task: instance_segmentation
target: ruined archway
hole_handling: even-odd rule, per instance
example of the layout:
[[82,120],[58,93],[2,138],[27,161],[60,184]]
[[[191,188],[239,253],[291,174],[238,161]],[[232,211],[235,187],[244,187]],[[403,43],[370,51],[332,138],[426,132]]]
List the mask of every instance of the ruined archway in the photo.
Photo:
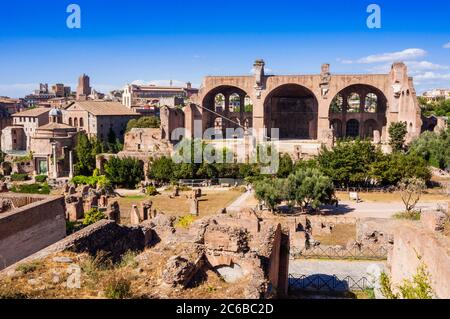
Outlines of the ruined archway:
[[202,101],[203,113],[203,117],[205,125],[205,129],[211,128],[215,128],[216,131],[221,131],[224,139],[226,136],[226,129],[229,128],[237,129],[246,126],[246,129],[250,129],[252,125],[253,112],[251,99],[247,93],[239,87],[227,85],[223,85],[214,88],[207,93]]
[[359,137],[361,138],[373,140],[375,136],[381,136],[383,133],[383,129],[386,125],[387,121],[386,115],[387,103],[387,99],[383,92],[377,88],[370,85],[362,84],[355,84],[347,87],[341,90],[333,99],[330,104],[329,113],[330,128],[332,128],[336,138],[343,138],[348,137],[355,138]]
[[317,139],[318,115],[318,101],[314,94],[310,90],[303,86],[296,84],[285,84],[274,89],[267,97],[264,103],[264,112],[265,126],[267,127],[269,136],[271,135],[270,129],[275,128],[279,129],[279,139],[295,139],[312,140]]

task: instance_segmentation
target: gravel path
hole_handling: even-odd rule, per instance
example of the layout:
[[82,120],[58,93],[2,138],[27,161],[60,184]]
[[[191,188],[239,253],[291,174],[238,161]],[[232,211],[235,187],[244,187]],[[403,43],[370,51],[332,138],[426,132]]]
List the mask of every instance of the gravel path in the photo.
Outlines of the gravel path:
[[238,211],[245,206],[245,204],[250,197],[253,196],[253,191],[247,191],[240,196],[232,203],[225,209],[228,211]]
[[344,277],[348,276],[357,278],[367,276],[371,272],[371,268],[378,267],[381,271],[385,269],[385,262],[375,261],[350,261],[336,260],[338,261],[330,260],[312,260],[296,259],[294,260],[290,260],[289,267],[289,273],[292,275],[296,274],[309,275],[323,274],[326,275],[335,275],[339,277]]
[[[394,214],[404,210],[404,204],[401,202],[365,202],[357,203],[353,201],[341,201],[338,207],[332,206],[325,206],[323,210],[327,215],[344,215],[350,217],[368,217],[387,218],[391,218]],[[430,209],[437,209],[439,204],[444,204],[444,202],[421,202],[417,205],[417,209],[425,210]]]

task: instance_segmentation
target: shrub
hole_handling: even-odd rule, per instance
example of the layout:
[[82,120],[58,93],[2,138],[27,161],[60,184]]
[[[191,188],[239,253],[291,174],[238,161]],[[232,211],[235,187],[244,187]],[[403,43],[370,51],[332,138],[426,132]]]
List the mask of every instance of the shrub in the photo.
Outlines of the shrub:
[[106,283],[105,292],[105,296],[110,299],[123,299],[131,297],[131,284],[130,280],[122,276],[112,275],[114,276],[109,277]]
[[15,270],[22,273],[22,274],[26,274],[31,273],[37,270],[41,265],[39,262],[34,261],[34,262],[23,263],[17,266]]
[[159,128],[160,126],[160,120],[158,117],[154,116],[147,116],[145,117],[141,117],[138,119],[133,119],[128,122],[126,131],[128,132],[133,128]]
[[106,216],[101,212],[97,209],[93,208],[86,213],[84,218],[83,223],[84,226],[88,226],[93,224],[101,220],[106,219]]
[[47,180],[48,176],[46,175],[38,175],[35,177],[35,181],[38,183],[43,183]]
[[14,181],[25,181],[29,179],[29,178],[28,174],[23,174],[15,173],[11,175],[11,180]]
[[413,211],[408,211],[396,213],[393,217],[396,219],[415,220],[415,221],[420,220],[421,214],[421,212],[419,211],[411,210]]
[[14,186],[11,189],[11,191],[16,193],[35,194],[46,195],[50,194],[51,190],[49,185],[47,183],[41,184],[36,183],[34,184],[26,184]]
[[190,215],[186,215],[182,217],[181,217],[176,224],[175,227],[185,228],[189,228],[189,227],[195,220],[194,216]]
[[137,253],[132,251],[128,251],[124,254],[123,254],[120,262],[118,266],[121,267],[126,267],[128,266],[132,268],[136,268],[139,264],[136,260]]
[[146,191],[147,195],[152,196],[158,195],[158,191],[157,191],[156,187],[152,186],[148,186],[146,189]]
[[68,221],[67,219],[66,224],[66,234],[69,235],[74,233],[82,229],[83,227],[82,223],[80,222]]
[[[381,294],[388,299],[432,299],[434,294],[431,286],[430,279],[430,274],[428,273],[426,265],[422,262],[421,262],[412,278],[413,279],[404,279],[402,285],[398,286],[399,293],[395,293],[392,289],[392,285],[390,277],[384,273],[382,273],[380,278],[381,290]],[[418,256],[419,260],[422,258]]]
[[71,182],[77,186],[80,185],[88,185],[94,187],[98,186],[101,187],[110,187],[111,183],[107,177],[103,175],[97,176],[87,176],[79,175],[74,177],[71,181]]

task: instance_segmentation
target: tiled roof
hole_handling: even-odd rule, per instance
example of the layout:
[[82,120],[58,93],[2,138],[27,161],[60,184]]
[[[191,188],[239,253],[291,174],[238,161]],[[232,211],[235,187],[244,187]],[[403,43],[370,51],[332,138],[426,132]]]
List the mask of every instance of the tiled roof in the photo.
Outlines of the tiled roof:
[[78,101],[69,106],[67,110],[70,112],[72,108],[80,109],[84,110],[96,116],[123,115],[139,115],[121,104],[122,103],[114,102],[92,101]]
[[34,109],[29,109],[21,112],[15,113],[11,116],[16,117],[36,117],[49,112],[52,109],[48,108],[32,108]]

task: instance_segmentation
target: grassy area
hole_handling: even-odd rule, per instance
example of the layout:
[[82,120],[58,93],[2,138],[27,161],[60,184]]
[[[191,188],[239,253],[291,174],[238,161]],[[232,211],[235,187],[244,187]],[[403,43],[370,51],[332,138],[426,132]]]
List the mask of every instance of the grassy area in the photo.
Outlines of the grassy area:
[[[163,192],[162,194],[155,196],[130,196],[119,198],[118,201],[120,206],[122,222],[126,223],[129,219],[129,213],[131,210],[133,204],[139,205],[143,201],[149,200],[153,202],[152,210],[155,209],[159,212],[164,212],[165,214],[177,216],[183,216],[190,213],[190,203],[187,197],[191,192],[181,192],[179,197],[172,199],[168,197],[173,193],[171,192]],[[200,198],[199,203],[200,217],[214,214],[222,208],[226,207],[239,197],[242,193],[242,191],[230,189],[231,190],[221,191],[208,190],[203,192],[203,196]]]
[[[401,196],[400,192],[387,193],[377,192],[371,192],[367,193],[361,192],[360,191],[359,196],[363,201],[368,202],[401,202]],[[430,189],[422,195],[421,200],[422,202],[425,201],[431,202],[436,201],[446,201],[450,200],[450,196],[443,194],[441,189]],[[348,192],[337,192],[336,195],[340,201],[349,201],[349,196]]]
[[351,224],[337,224],[333,229],[331,234],[317,234],[313,234],[314,239],[320,241],[321,245],[334,246],[338,245],[342,246],[346,246],[347,243],[351,240],[356,240],[356,226]]
[[393,217],[393,218],[402,220],[411,220],[416,221],[420,220],[420,217],[421,215],[419,211],[414,211],[408,212],[404,211],[406,212],[402,212],[396,213]]

